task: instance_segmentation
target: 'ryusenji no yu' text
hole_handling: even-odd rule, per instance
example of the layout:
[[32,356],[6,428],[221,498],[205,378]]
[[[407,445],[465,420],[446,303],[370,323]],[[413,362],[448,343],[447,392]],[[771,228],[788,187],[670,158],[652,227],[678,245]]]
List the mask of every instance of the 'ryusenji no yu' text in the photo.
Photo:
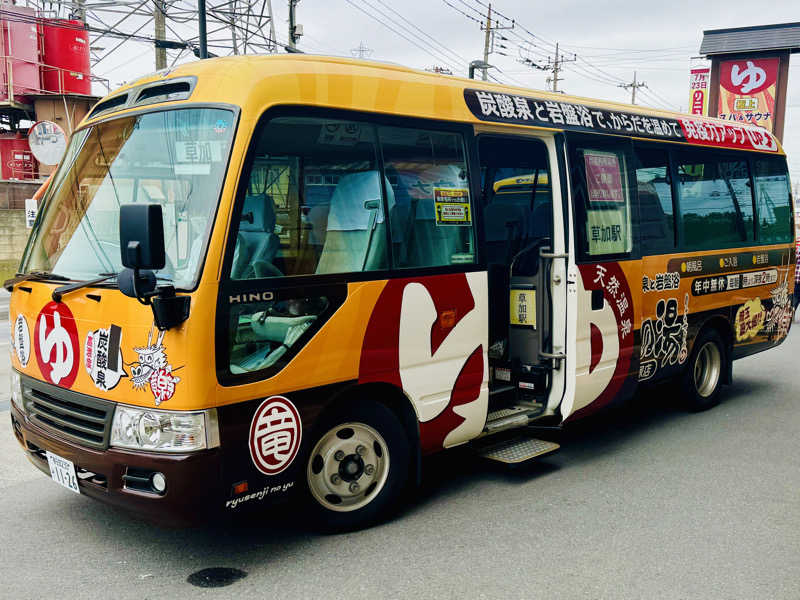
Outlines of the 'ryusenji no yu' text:
[[538,121],[558,125],[570,125],[594,129],[601,129],[682,139],[683,135],[677,122],[646,116],[595,110],[582,105],[551,101],[534,101],[524,97],[484,91],[475,91],[482,114],[487,117],[494,115],[501,118]]

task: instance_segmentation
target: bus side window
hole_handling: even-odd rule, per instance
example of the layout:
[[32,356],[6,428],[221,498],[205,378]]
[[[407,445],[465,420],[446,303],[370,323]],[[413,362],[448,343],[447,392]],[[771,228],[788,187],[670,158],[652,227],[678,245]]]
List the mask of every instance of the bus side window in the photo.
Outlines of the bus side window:
[[[231,279],[252,279],[283,276],[354,272],[386,269],[388,265],[385,229],[383,189],[379,175],[374,127],[370,124],[313,118],[280,117],[269,121],[254,136],[256,157],[249,173],[243,173],[249,185],[241,202],[240,216],[233,238],[236,242],[231,272]],[[390,206],[392,201],[390,189],[386,201]]]
[[[244,280],[381,270],[388,268],[384,205],[393,206],[392,191],[387,181],[383,186],[378,166],[374,126],[364,123],[313,118],[279,117],[261,126],[254,136],[255,156],[249,171],[242,174],[248,184],[244,194],[237,199],[239,219],[232,229],[233,253],[230,270],[230,280]],[[288,362],[331,305],[330,298],[322,295],[304,297],[304,289],[294,298],[231,305],[228,317],[228,366],[231,373],[275,372]]]
[[629,254],[633,248],[633,225],[630,193],[628,144],[610,143],[589,146],[573,145],[571,154],[574,197],[580,233],[578,238],[584,258],[595,259],[599,256],[609,256]]
[[393,202],[389,209],[394,263],[397,268],[440,266],[475,262],[473,217],[463,140],[459,134],[394,127],[380,127],[378,131],[385,167],[385,172]]
[[758,229],[760,242],[770,243],[789,242],[793,239],[791,206],[790,185],[784,158],[764,158],[754,160],[754,174],[756,201],[758,212]]
[[680,151],[675,153],[679,177],[678,183],[684,244],[688,249],[699,249],[732,246],[752,241],[754,236],[752,198],[749,183],[749,173],[746,161],[720,159],[711,152],[697,151]]
[[666,149],[636,147],[636,171],[640,222],[640,235],[643,255],[671,252],[676,246],[676,235],[668,156]]

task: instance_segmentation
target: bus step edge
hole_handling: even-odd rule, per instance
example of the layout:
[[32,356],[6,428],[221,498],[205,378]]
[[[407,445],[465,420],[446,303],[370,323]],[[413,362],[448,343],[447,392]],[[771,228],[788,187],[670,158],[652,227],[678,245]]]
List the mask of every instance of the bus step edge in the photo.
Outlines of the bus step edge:
[[528,437],[518,437],[509,439],[484,447],[478,451],[478,455],[482,457],[490,460],[507,464],[517,464],[554,452],[560,448],[560,445],[554,442]]

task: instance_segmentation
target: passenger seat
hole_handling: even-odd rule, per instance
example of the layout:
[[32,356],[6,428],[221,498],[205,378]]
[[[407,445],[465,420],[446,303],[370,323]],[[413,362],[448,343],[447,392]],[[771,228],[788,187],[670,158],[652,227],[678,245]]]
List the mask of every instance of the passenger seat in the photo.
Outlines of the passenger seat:
[[[343,273],[376,270],[387,268],[386,236],[379,171],[374,170],[342,175],[331,197],[326,236],[316,273]],[[390,211],[394,204],[394,193],[386,180],[387,201]]]

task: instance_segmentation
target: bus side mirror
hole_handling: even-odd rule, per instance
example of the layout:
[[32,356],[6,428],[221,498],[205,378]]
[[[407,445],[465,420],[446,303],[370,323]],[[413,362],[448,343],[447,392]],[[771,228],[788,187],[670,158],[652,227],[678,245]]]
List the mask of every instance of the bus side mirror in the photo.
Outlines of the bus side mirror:
[[142,304],[151,306],[155,324],[160,331],[179,325],[189,317],[190,297],[176,295],[174,287],[170,285],[158,286],[154,271],[164,267],[166,261],[162,211],[161,204],[125,204],[120,206],[120,219],[119,226],[121,261],[125,268],[117,275],[118,288],[124,295],[135,298]]
[[128,297],[137,298],[148,296],[156,289],[156,278],[153,272],[148,270],[142,271],[126,268],[121,271],[117,277],[117,285],[121,292]]
[[149,299],[156,290],[156,279],[153,271],[165,267],[165,249],[162,210],[159,204],[122,204],[120,208],[119,228],[121,261],[125,268],[117,277],[119,289],[127,296],[136,298],[145,303],[149,303]]
[[162,209],[159,204],[125,204],[120,206],[120,220],[119,224],[121,261],[124,267],[136,270],[141,269],[159,270],[165,266],[165,250],[163,226]]

